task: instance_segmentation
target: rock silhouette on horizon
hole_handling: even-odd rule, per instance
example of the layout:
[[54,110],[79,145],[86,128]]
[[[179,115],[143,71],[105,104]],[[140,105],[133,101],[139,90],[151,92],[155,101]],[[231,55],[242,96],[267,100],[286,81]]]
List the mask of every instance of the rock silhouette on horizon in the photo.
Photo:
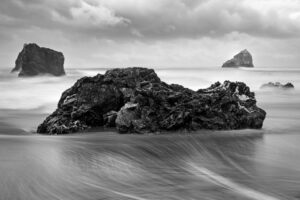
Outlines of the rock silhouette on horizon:
[[225,130],[251,128],[258,129],[262,127],[266,115],[265,111],[256,106],[256,101],[254,93],[250,91],[249,87],[241,82],[234,82],[226,81],[222,84],[218,82],[206,89],[202,89],[195,91],[176,84],[168,84],[160,80],[153,69],[141,68],[136,68],[109,69],[104,75],[100,74],[93,77],[84,77],[80,79],[70,88],[63,93],[58,103],[58,108],[39,125],[37,129],[37,133],[48,134],[65,134],[83,131],[92,127],[114,127],[121,133],[159,133],[167,131],[179,131],[184,130],[191,131],[203,129],[220,130]]
[[225,63],[221,66],[225,68],[228,67],[254,67],[253,62],[252,56],[248,50],[246,49],[237,54],[231,59],[225,62]]
[[32,43],[28,44],[24,44],[22,51],[19,54],[15,62],[15,66],[12,72],[19,72],[18,76],[22,77],[23,76],[33,76],[46,74],[50,74],[56,76],[60,76],[65,75],[64,64],[64,57],[63,53],[59,52],[53,50],[48,48],[40,47],[36,44]]
[[294,89],[294,85],[293,84],[289,82],[285,84],[281,84],[280,82],[274,82],[276,83],[270,82],[269,83],[263,84],[261,87],[261,89],[275,89],[273,88],[278,89],[276,88],[281,89]]

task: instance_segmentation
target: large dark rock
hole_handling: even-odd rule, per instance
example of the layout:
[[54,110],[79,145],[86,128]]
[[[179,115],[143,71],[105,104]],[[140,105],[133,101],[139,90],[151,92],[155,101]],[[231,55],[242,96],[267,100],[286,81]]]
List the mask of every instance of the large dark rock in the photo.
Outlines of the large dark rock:
[[281,84],[280,82],[274,82],[276,83],[270,82],[269,83],[263,84],[261,87],[261,89],[294,89],[294,85],[293,84],[289,82],[285,84]]
[[38,127],[37,132],[47,134],[62,134],[75,132],[84,130],[90,127],[105,126],[116,127],[119,132],[124,133],[143,133],[182,130],[189,130],[189,131],[202,129],[223,130],[250,128],[261,128],[266,115],[265,111],[257,107],[254,94],[243,82],[234,82],[226,81],[222,84],[218,82],[206,89],[194,91],[175,84],[167,84],[159,79],[154,70],[145,68],[126,68],[109,70],[103,75],[99,74],[93,77],[85,77],[80,79],[69,89],[64,92],[58,104],[58,108]]
[[222,66],[223,67],[254,67],[252,57],[250,53],[245,49],[236,55],[231,59],[225,62]]
[[15,68],[11,71],[14,72],[19,72],[19,76],[34,76],[42,74],[50,74],[56,76],[58,76],[65,75],[64,66],[64,57],[62,53],[47,48],[39,47],[38,45],[34,44],[24,44],[24,46],[22,50],[19,54],[15,62]]

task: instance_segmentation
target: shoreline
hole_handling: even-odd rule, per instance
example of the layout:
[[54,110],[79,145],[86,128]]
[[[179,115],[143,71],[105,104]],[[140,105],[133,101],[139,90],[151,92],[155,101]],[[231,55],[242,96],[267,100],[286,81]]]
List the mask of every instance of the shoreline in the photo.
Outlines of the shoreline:
[[18,134],[4,134],[0,133],[0,137],[12,136],[15,137],[23,136],[27,137],[28,136],[32,136],[42,138],[78,138],[83,137],[87,138],[90,136],[97,136],[105,138],[108,137],[121,139],[132,138],[146,139],[149,138],[172,138],[176,139],[177,138],[187,137],[192,137],[200,139],[228,139],[232,138],[236,139],[241,138],[263,138],[266,131],[262,129],[260,130],[251,129],[231,130],[225,130],[227,131],[222,130],[218,131],[206,130],[202,130],[187,132],[176,131],[172,132],[162,132],[158,134],[151,133],[147,134],[133,134],[135,133],[127,134],[119,134],[116,130],[110,129],[104,129],[100,129],[92,130],[85,132],[81,132],[68,134],[56,135],[41,134],[34,132],[25,132]]
[[95,135],[100,134],[105,136],[110,135],[116,136],[121,138],[128,137],[161,137],[192,136],[204,138],[229,138],[262,137],[267,130],[261,129],[249,129],[227,130],[211,130],[205,129],[194,131],[179,130],[175,131],[164,131],[157,133],[151,133],[139,134],[133,133],[121,134],[114,128],[94,127],[83,132],[64,134],[60,135],[56,135],[38,134],[36,131],[37,126],[48,114],[43,113],[39,113],[39,110],[33,109],[24,110],[22,109],[13,110],[9,109],[0,109],[3,113],[0,117],[0,136],[40,136],[44,137],[51,136],[60,136],[64,137],[81,136]]

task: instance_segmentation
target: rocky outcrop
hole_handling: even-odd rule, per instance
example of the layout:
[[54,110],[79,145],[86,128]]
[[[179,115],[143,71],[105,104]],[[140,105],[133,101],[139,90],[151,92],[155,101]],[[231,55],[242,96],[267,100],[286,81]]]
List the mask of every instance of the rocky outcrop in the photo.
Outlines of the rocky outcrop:
[[280,82],[274,82],[276,83],[270,82],[269,83],[263,84],[261,87],[261,89],[269,89],[267,88],[272,89],[294,89],[294,85],[293,84],[289,82],[285,84],[281,84]]
[[231,59],[225,62],[222,66],[223,67],[254,67],[253,62],[252,55],[245,49],[236,55]]
[[222,84],[218,82],[206,89],[202,89],[194,91],[175,84],[167,84],[159,79],[153,69],[141,68],[110,69],[103,75],[99,74],[93,77],[85,77],[80,79],[69,89],[64,92],[59,102],[56,111],[46,118],[44,122],[38,127],[37,132],[45,134],[63,134],[81,131],[93,127],[105,126],[114,127],[121,133],[148,133],[153,132],[157,133],[167,131],[186,130],[190,131],[202,129],[223,130],[250,128],[261,128],[266,115],[265,111],[257,107],[254,94],[243,82],[234,82],[226,81]]
[[19,72],[19,76],[34,76],[42,74],[50,74],[56,76],[58,76],[65,75],[64,66],[64,57],[62,53],[47,48],[39,47],[38,45],[34,44],[24,44],[24,46],[22,50],[19,54],[15,62],[15,68],[11,71],[14,72]]

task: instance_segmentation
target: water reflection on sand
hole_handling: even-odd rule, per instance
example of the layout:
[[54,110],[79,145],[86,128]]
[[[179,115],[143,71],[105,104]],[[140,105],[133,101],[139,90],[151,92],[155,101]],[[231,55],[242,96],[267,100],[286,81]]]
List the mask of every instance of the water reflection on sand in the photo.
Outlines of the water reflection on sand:
[[[40,136],[1,136],[0,145],[0,156],[1,160],[0,171],[0,199],[108,199],[249,199],[249,195],[230,187],[232,183],[237,184],[244,189],[262,194],[275,199],[292,199],[298,195],[300,178],[298,168],[300,163],[299,155],[295,154],[285,155],[292,152],[278,153],[286,145],[284,141],[275,144],[276,134],[262,138],[234,138],[204,139],[196,135],[139,136],[129,135],[125,136],[107,132],[102,134],[92,133],[85,135],[61,136],[54,137]],[[292,147],[299,150],[296,146]]]

